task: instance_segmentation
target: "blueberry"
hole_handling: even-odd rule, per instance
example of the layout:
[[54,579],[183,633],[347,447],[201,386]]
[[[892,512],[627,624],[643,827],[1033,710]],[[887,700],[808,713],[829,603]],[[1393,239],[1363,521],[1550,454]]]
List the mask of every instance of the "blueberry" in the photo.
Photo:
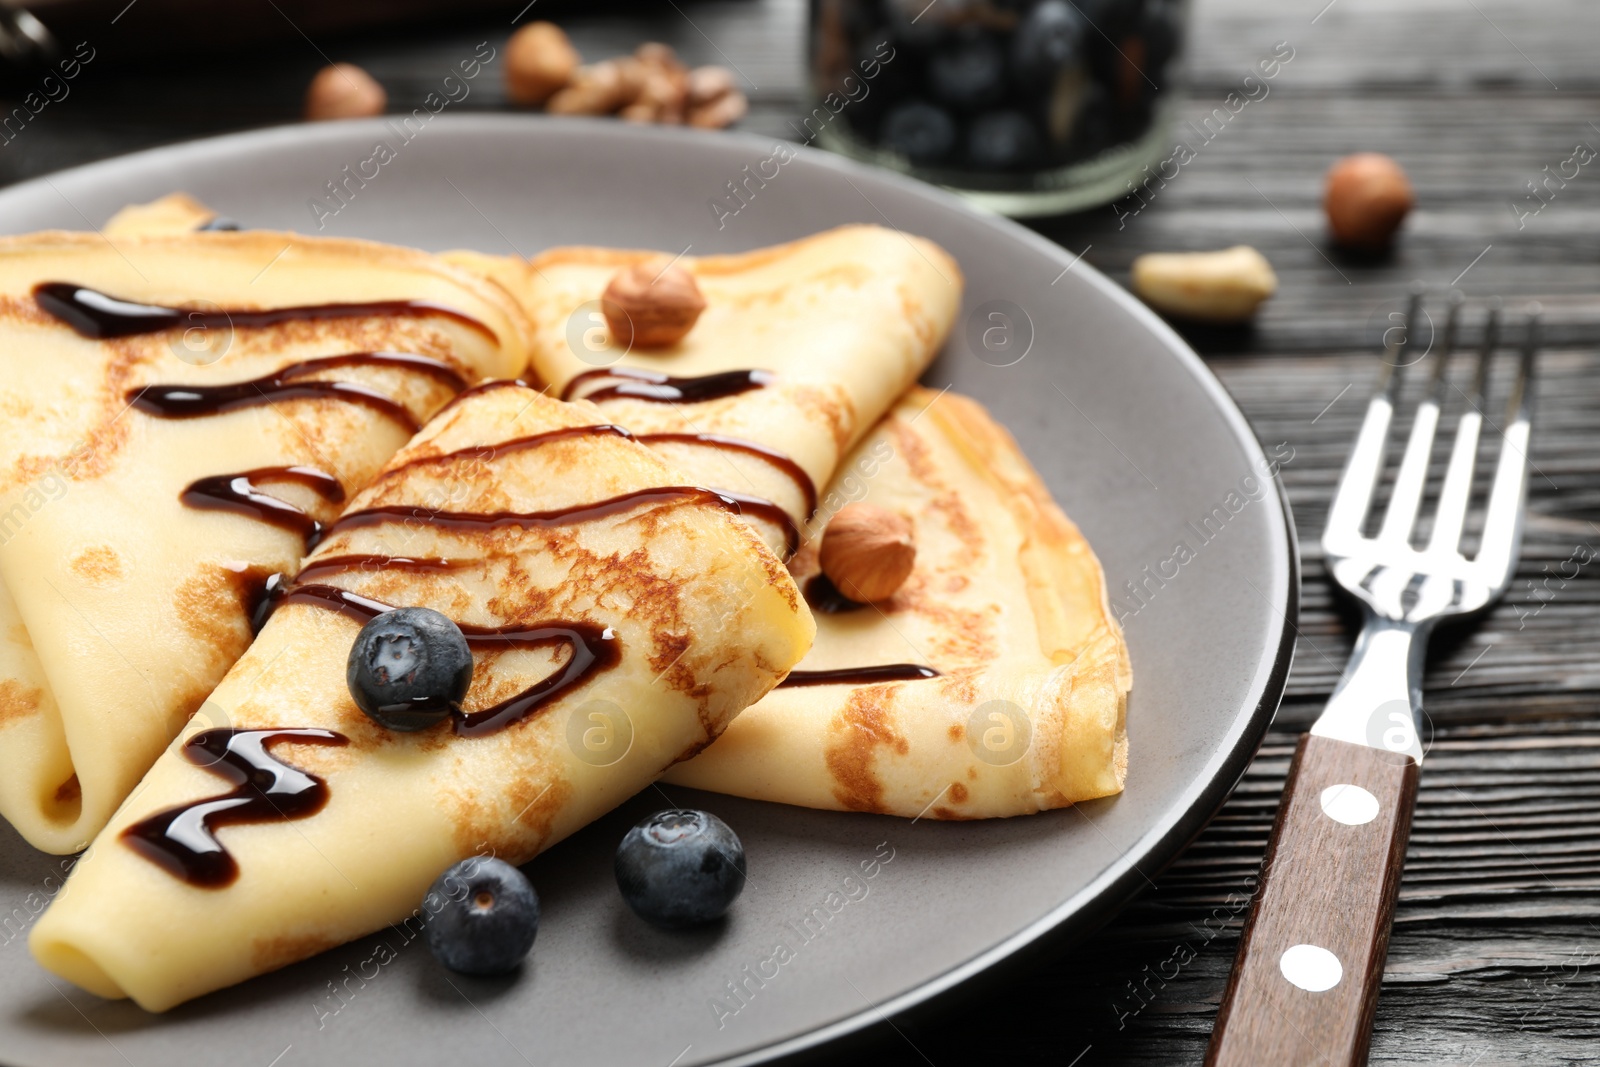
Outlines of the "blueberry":
[[1005,92],[1003,51],[992,37],[980,31],[962,33],[953,41],[937,49],[929,59],[927,67],[928,85],[933,94],[947,104],[963,108],[980,109],[998,102]]
[[1012,39],[1010,53],[1013,74],[1023,87],[1041,87],[1060,71],[1082,59],[1085,24],[1080,11],[1065,0],[1044,0],[1022,19]]
[[623,839],[616,854],[615,873],[623,898],[640,917],[655,925],[671,929],[703,924],[721,916],[739,895],[745,883],[745,854],[740,840],[723,821],[707,812],[674,808],[654,814],[631,829]]
[[1025,115],[1010,111],[999,111],[985,114],[974,120],[968,133],[968,157],[971,165],[980,169],[995,170],[1012,169],[1028,165],[1038,159],[1040,148],[1040,138],[1033,124]]
[[434,957],[451,970],[472,975],[499,975],[514,969],[530,951],[538,930],[540,915],[538,896],[526,876],[512,865],[496,858],[475,856],[454,864],[433,883],[424,899],[423,910],[429,916],[426,927],[427,940]]
[[945,158],[955,146],[957,133],[954,121],[946,112],[930,104],[913,100],[899,103],[884,118],[880,128],[879,139],[883,147],[902,154],[915,164],[935,163]]
[[347,686],[356,704],[371,719],[392,731],[407,732],[428,728],[457,708],[469,689],[474,665],[465,637],[453,621],[428,608],[402,608],[379,615],[365,625],[352,646],[347,667]]

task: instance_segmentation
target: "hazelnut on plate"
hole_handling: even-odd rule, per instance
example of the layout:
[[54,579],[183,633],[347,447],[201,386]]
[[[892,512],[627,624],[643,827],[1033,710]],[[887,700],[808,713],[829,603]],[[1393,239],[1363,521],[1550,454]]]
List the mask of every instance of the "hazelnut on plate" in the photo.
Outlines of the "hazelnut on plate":
[[630,348],[664,348],[676,344],[692,329],[707,304],[693,276],[682,267],[657,261],[638,264],[619,271],[611,280],[601,296],[602,309],[613,343]]
[[579,68],[580,56],[564,32],[558,26],[548,22],[534,22],[516,31],[508,41],[505,67],[508,97],[515,103],[526,105],[539,105],[569,84]]
[[308,87],[304,109],[305,118],[314,121],[376,116],[384,112],[387,102],[386,92],[379,83],[360,67],[346,63],[338,63],[323,68],[314,76]]
[[842,594],[860,603],[872,603],[889,599],[908,578],[913,568],[916,554],[911,523],[901,515],[871,504],[855,503],[843,508],[832,517],[825,530],[819,555],[822,571]]
[[1396,161],[1385,155],[1367,152],[1348,156],[1334,164],[1327,174],[1324,205],[1331,233],[1337,242],[1348,247],[1376,250],[1388,245],[1414,204],[1413,190],[1404,171]]

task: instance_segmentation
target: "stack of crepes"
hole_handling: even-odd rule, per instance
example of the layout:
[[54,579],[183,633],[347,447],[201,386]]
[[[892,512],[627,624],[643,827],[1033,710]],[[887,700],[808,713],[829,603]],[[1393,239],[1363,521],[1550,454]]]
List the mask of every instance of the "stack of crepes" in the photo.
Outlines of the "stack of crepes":
[[[657,779],[790,804],[955,819],[1025,814],[1120,790],[1129,664],[1095,558],[1005,433],[974,402],[912,386],[942,344],[961,302],[957,265],[931,242],[875,227],[849,227],[747,255],[680,260],[704,292],[706,311],[681,343],[648,352],[569,343],[570,326],[619,270],[652,254],[560,248],[528,262],[251,231],[219,232],[208,208],[180,196],[119,214],[100,237],[46,233],[0,243],[5,425],[0,507],[7,653],[0,663],[0,807],[31,843],[58,852],[95,840],[29,938],[40,963],[87,989],[157,1011],[404,919],[446,865],[477,853],[523,862]],[[462,624],[478,662],[471,693],[452,721],[418,734],[390,734],[362,716],[345,690],[345,660],[361,623],[392,606],[432,606]],[[813,616],[805,600],[828,516],[858,498],[901,512],[915,527],[917,567],[889,602]]]

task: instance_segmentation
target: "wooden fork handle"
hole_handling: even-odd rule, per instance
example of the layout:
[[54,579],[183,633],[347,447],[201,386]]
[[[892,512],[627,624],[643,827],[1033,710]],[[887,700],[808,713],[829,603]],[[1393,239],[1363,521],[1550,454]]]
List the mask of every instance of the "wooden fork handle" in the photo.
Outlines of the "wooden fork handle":
[[1260,881],[1205,1059],[1208,1067],[1271,1067],[1306,1064],[1353,1067],[1365,1064],[1417,790],[1418,765],[1408,756],[1307,733],[1299,742],[1261,871]]

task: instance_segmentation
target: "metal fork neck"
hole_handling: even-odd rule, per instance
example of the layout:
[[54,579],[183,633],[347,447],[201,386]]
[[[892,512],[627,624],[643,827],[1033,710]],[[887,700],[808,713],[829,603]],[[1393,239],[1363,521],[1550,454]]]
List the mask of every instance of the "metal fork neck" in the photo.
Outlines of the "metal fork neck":
[[1410,755],[1419,765],[1422,760],[1420,737],[1422,697],[1421,684],[1429,625],[1385,619],[1369,612],[1346,668],[1331,699],[1310,733],[1377,749]]

